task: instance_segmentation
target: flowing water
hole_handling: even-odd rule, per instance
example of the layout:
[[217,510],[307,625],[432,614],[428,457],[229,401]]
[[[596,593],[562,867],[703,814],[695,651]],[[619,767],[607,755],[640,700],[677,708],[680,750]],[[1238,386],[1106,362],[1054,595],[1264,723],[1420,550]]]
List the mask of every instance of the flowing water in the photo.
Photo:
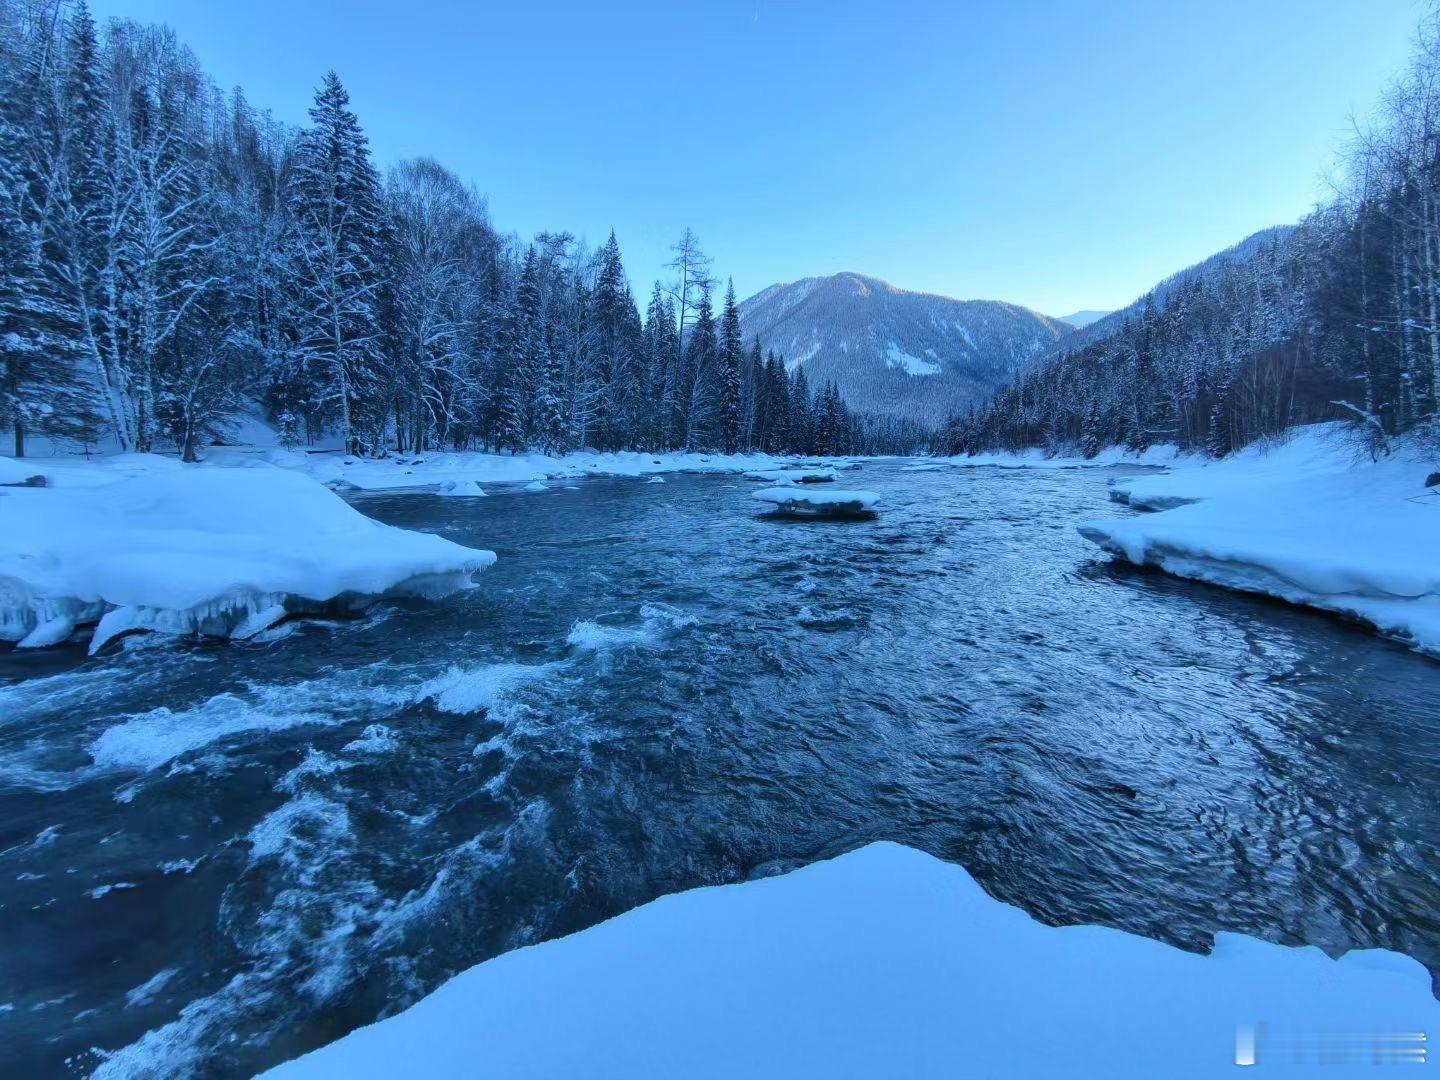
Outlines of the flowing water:
[[470,500],[409,493],[356,499],[375,518],[496,550],[501,559],[474,590],[443,601],[382,604],[355,621],[287,624],[247,644],[179,644],[138,638],[95,660],[71,648],[0,656],[0,1036],[6,1075],[171,1074],[238,1076],[310,1049],[412,1001],[455,971],[506,950],[576,930],[668,892],[775,872],[880,839],[904,842],[966,866],[992,894],[1053,923],[1100,922],[1201,950],[1219,928],[1331,949],[1386,945],[1440,967],[1440,665],[1329,617],[1110,564],[1073,531],[1076,520],[1129,512],[1106,501],[1106,473],[973,470],[923,474],[876,463],[844,479],[884,494],[875,521],[792,523],[763,517],[741,478],[672,476],[664,485],[604,479]]

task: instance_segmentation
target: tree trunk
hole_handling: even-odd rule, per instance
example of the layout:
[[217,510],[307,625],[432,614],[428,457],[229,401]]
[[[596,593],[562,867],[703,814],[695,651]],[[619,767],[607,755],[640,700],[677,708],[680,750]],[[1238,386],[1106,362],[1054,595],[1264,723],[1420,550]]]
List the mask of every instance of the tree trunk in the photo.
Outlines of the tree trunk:
[[18,459],[25,457],[24,434],[24,430],[23,421],[17,418],[14,424],[14,457]]

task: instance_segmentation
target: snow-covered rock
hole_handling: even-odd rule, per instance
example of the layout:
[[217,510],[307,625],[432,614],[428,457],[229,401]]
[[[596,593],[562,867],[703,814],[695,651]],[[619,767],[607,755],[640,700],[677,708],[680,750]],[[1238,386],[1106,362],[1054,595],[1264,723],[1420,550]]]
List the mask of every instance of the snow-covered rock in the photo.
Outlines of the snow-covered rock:
[[1291,443],[1266,453],[1257,449],[1202,468],[1126,482],[1122,488],[1132,505],[1171,510],[1079,525],[1080,533],[1105,549],[1136,564],[1150,564],[1177,575],[1270,596],[1356,618],[1424,652],[1440,655],[1440,493],[1423,485],[1432,465],[1408,447],[1379,463],[1357,462],[1354,449],[1330,424],[1296,433]]
[[524,485],[524,490],[528,492],[543,492],[551,490],[549,485],[542,480],[536,480]]
[[483,497],[488,494],[473,480],[445,480],[438,485],[437,494],[443,497]]
[[439,537],[383,525],[356,511],[331,491],[300,474],[263,466],[251,468],[182,467],[145,471],[116,483],[0,490],[0,638],[33,647],[58,643],[80,626],[96,623],[91,652],[120,634],[135,630],[251,636],[287,615],[337,606],[360,606],[377,596],[395,593],[438,595],[468,586],[473,574],[495,561],[491,552],[466,548]]
[[819,483],[832,482],[837,479],[836,472],[833,468],[786,468],[788,469],[750,471],[744,474],[746,478],[766,481],[773,484],[806,483]]
[[793,486],[778,486],[758,490],[752,493],[753,497],[773,505],[783,512],[841,516],[859,514],[870,510],[880,500],[880,494],[870,491],[825,489],[817,490]]
[[[1393,952],[1363,950],[1333,960],[1315,947],[1293,948],[1222,932],[1208,956],[1101,926],[1045,926],[1018,909],[990,898],[962,868],[895,844],[880,843],[776,877],[667,896],[569,937],[510,952],[468,969],[410,1008],[265,1074],[278,1080],[409,1076],[619,1077],[1002,1077],[1139,1080],[1227,1077],[1246,1060],[1284,1068],[1293,1054],[1360,1053],[1426,1045],[1412,1037],[1440,1025],[1440,1009],[1422,964]],[[1391,1041],[1343,1043],[1344,1034],[1375,1032]]]

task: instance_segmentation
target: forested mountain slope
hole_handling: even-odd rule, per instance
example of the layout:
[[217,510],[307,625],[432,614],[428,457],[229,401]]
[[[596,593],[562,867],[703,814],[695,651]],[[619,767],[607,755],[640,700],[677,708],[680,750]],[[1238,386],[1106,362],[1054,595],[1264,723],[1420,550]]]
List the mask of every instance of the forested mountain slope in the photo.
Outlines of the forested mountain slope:
[[1011,380],[989,403],[951,419],[939,443],[949,453],[1032,447],[1093,453],[1118,443],[1138,450],[1163,441],[1218,456],[1294,425],[1331,417],[1347,417],[1364,428],[1376,453],[1383,453],[1395,435],[1416,430],[1437,438],[1437,391],[1440,387],[1440,213],[1440,160],[1432,150],[1440,136],[1433,118],[1440,115],[1440,35],[1432,21],[1412,70],[1391,90],[1383,116],[1356,144],[1348,161],[1350,181],[1342,196],[1295,226],[1266,230],[1158,285],[1140,301],[1074,334],[1059,350]]
[[992,301],[965,301],[903,290],[877,279],[851,272],[771,286],[739,305],[743,336],[783,355],[789,367],[804,366],[813,385],[833,380],[847,403],[854,408],[937,423],[956,410],[984,400],[1015,373],[1074,331],[1066,324],[1017,305]]

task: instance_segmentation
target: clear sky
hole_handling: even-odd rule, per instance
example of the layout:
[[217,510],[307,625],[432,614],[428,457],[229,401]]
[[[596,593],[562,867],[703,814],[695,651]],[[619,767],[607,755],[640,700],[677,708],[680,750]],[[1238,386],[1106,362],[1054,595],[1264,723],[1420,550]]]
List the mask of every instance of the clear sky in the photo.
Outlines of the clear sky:
[[1369,112],[1386,80],[1406,62],[1419,0],[952,0],[937,3],[818,0],[667,3],[420,0],[90,0],[97,15],[170,23],[221,86],[242,85],[254,104],[299,123],[324,70],[338,70],[382,166],[415,154],[433,156],[488,194],[495,223],[504,231],[570,230],[597,246],[613,226],[642,302],[682,227],[690,226],[742,297],[775,282],[854,269],[912,289],[1022,303],[1052,314],[1125,304],[1158,280],[1264,226],[1294,220],[1321,198],[1351,114]]

